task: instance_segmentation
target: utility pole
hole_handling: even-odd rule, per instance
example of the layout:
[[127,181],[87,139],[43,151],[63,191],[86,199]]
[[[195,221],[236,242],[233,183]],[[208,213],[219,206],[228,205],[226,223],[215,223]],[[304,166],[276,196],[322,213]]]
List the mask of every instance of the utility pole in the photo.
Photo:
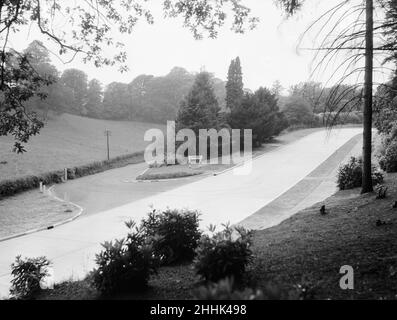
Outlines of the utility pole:
[[373,192],[372,177],[371,171],[372,169],[371,159],[372,149],[372,118],[373,88],[373,34],[374,30],[373,13],[373,0],[366,0],[366,31],[365,64],[365,73],[364,96],[364,119],[363,123],[364,127],[363,132],[363,156],[362,193]]
[[105,137],[106,135],[107,145],[107,159],[109,162],[110,158],[110,154],[109,141],[109,136],[111,136],[111,131],[106,129],[104,133]]

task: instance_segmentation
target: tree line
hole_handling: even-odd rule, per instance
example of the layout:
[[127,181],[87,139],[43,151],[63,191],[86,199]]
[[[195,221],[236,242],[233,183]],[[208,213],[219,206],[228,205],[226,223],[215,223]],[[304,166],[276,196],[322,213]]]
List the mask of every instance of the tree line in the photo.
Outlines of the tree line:
[[[32,67],[43,77],[48,77],[52,79],[52,84],[42,88],[47,98],[34,97],[25,104],[32,110],[47,114],[49,110],[61,113],[68,113],[96,118],[119,120],[129,120],[162,123],[171,119],[175,119],[179,104],[195,81],[195,74],[191,73],[180,67],[173,68],[166,76],[160,77],[149,75],[139,75],[129,83],[113,82],[104,87],[99,80],[95,79],[88,81],[88,75],[83,71],[75,68],[67,69],[60,73],[50,62],[50,54],[41,41],[34,41],[26,48],[25,52]],[[225,108],[225,84],[221,79],[213,78],[215,93],[221,107]]]
[[[231,61],[226,82],[214,77],[208,72],[193,74],[180,67],[175,67],[164,77],[155,77],[151,75],[139,75],[129,83],[113,82],[104,88],[98,79],[88,80],[87,74],[82,70],[71,68],[60,72],[51,63],[50,54],[42,42],[35,40],[24,51],[32,67],[41,77],[51,79],[51,84],[41,87],[46,99],[36,96],[28,100],[26,105],[31,110],[47,114],[50,110],[59,113],[67,113],[103,119],[144,121],[146,122],[163,123],[168,120],[194,118],[204,128],[209,126],[213,128],[227,124],[233,128],[250,128],[254,130],[255,143],[262,142],[277,134],[288,126],[320,126],[325,119],[324,112],[340,109],[337,105],[330,107],[330,96],[334,88],[322,88],[321,83],[305,82],[291,87],[287,96],[282,95],[282,87],[278,81],[270,89],[262,87],[254,92],[244,88],[241,64],[239,57]],[[186,104],[196,104],[193,97],[195,91],[199,92],[208,90],[200,104],[200,110],[186,108]],[[206,119],[197,113],[206,114],[206,108],[212,108],[216,122]],[[360,122],[359,118],[352,122]],[[189,125],[189,120],[183,120]],[[217,105],[213,109],[210,105]],[[345,103],[342,99],[339,104]],[[185,105],[185,111],[181,106]],[[355,111],[361,111],[356,107]]]
[[[187,128],[192,129],[197,135],[199,129],[221,128],[238,129],[252,129],[254,146],[258,146],[279,134],[288,127],[317,127],[327,125],[327,122],[333,122],[337,124],[351,123],[356,124],[362,124],[361,105],[352,100],[362,93],[346,85],[337,87],[323,88],[321,83],[311,82],[302,83],[291,87],[287,96],[282,95],[283,88],[277,80],[271,88],[261,87],[254,92],[244,88],[242,68],[240,58],[238,57],[231,61],[228,72],[226,85],[225,109],[220,108],[214,89],[212,77],[208,72],[202,72],[196,76],[196,80],[189,92],[181,102],[177,117],[177,129]],[[342,90],[346,90],[350,93],[341,99],[334,99]],[[342,105],[347,105],[348,112],[338,112]]]

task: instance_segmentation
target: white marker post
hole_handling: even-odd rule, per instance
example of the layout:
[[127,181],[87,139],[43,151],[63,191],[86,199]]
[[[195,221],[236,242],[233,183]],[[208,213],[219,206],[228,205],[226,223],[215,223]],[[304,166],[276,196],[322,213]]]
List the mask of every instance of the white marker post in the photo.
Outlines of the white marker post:
[[41,180],[39,183],[39,189],[42,194],[43,192],[43,183]]
[[68,179],[68,175],[67,168],[65,168],[64,171],[64,181],[66,182]]

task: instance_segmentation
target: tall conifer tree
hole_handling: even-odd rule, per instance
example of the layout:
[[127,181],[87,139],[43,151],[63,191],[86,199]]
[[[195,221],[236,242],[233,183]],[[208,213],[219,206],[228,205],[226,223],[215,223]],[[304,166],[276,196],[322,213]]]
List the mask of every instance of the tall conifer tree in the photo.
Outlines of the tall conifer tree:
[[230,111],[237,108],[241,105],[244,94],[243,85],[242,70],[239,56],[237,58],[231,61],[228,72],[228,77],[226,87],[226,106],[228,111]]

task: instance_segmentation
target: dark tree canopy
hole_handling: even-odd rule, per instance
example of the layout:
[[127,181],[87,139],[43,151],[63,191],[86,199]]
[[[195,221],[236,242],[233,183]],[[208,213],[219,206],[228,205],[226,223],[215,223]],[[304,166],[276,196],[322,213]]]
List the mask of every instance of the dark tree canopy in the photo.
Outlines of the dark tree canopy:
[[176,123],[178,130],[188,128],[193,130],[197,134],[199,133],[199,129],[209,129],[213,128],[217,129],[219,126],[219,118],[220,108],[216,97],[214,91],[211,74],[207,72],[202,72],[197,75],[194,83],[189,93],[181,103],[177,116]]
[[252,129],[253,137],[253,145],[258,146],[270,138],[280,133],[284,129],[286,128],[287,124],[279,110],[277,98],[270,90],[261,87],[254,93],[246,92],[243,97],[241,104],[232,110],[228,117],[228,122],[233,129]]

